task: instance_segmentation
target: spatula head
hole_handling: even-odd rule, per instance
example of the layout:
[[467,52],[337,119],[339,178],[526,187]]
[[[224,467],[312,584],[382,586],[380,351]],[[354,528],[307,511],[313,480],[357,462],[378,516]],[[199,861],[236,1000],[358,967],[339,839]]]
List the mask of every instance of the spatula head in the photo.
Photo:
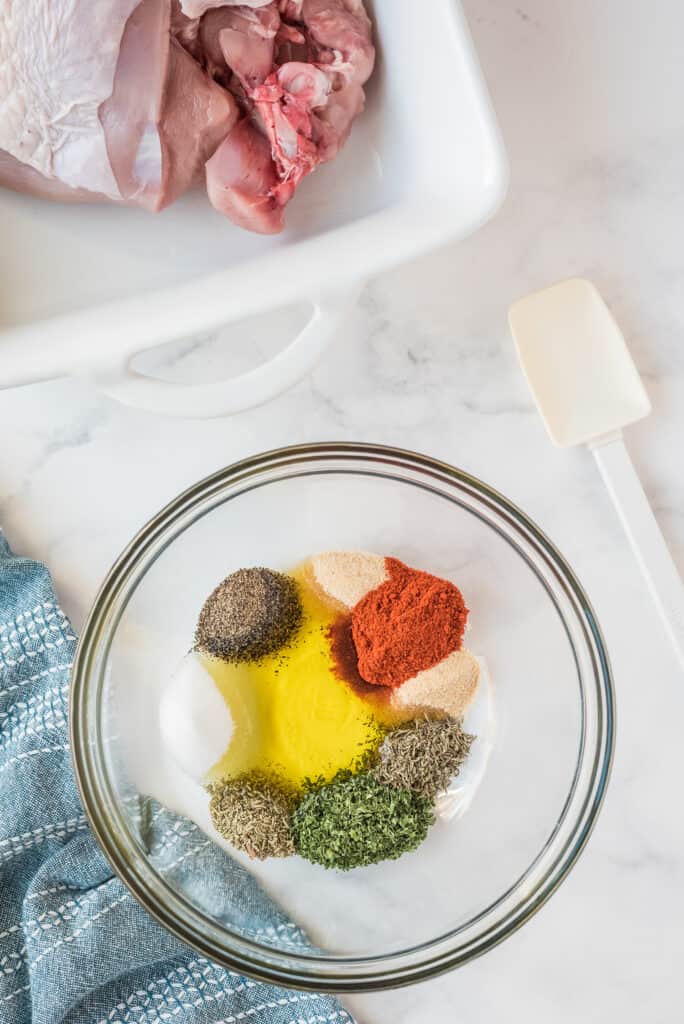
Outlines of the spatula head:
[[618,430],[650,413],[650,402],[618,326],[595,286],[586,279],[575,278],[557,284],[519,300],[510,308],[509,321],[521,364],[547,429],[554,443],[563,447],[584,443]]

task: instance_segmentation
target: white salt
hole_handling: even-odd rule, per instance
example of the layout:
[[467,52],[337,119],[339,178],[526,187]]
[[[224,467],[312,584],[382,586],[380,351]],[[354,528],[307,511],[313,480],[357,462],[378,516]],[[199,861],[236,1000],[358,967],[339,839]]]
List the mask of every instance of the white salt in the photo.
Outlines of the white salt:
[[162,741],[168,753],[185,773],[197,781],[202,781],[227,750],[233,737],[234,723],[229,709],[217,688],[211,675],[204,667],[196,654],[190,653],[184,658],[165,689],[161,698],[159,712]]

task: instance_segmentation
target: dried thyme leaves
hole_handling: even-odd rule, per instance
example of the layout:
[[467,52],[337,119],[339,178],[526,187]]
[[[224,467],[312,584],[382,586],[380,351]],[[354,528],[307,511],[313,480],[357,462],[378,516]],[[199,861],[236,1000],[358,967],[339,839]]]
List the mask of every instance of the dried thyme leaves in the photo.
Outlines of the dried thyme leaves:
[[255,661],[287,645],[301,625],[303,614],[296,583],[290,576],[264,568],[241,569],[227,577],[212,593],[206,601],[200,613],[195,636],[196,649],[227,661]]
[[265,859],[269,857],[286,857],[295,854],[295,849],[291,826],[292,799],[285,791],[267,779],[256,776],[246,776],[232,781],[211,784],[208,788],[210,795],[210,810],[212,821],[218,832],[236,848],[245,852],[254,859]]
[[372,770],[373,776],[381,783],[410,791],[431,800],[448,786],[450,779],[457,774],[462,764],[468,756],[474,737],[464,732],[459,722],[452,718],[425,718],[412,721],[393,730],[386,737],[379,751],[380,760]]
[[328,785],[309,792],[294,811],[292,824],[297,852],[307,859],[328,868],[347,870],[372,864],[388,859],[396,859],[406,852],[413,850],[423,842],[434,819],[431,802],[418,794],[381,784],[370,774],[353,775],[342,773]]

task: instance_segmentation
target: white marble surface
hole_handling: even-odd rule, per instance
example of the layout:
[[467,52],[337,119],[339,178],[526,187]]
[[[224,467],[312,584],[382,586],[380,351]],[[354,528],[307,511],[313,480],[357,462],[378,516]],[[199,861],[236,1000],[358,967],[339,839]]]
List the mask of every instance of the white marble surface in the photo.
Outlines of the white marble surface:
[[[684,431],[684,300],[681,231],[684,203],[682,5],[675,0],[648,4],[627,0],[467,0],[466,8],[503,128],[512,166],[511,194],[499,217],[470,241],[389,274],[369,286],[345,337],[328,353],[311,379],[266,408],[229,420],[204,423],[169,422],[126,410],[74,383],[62,382],[0,396],[0,521],[15,549],[48,561],[67,610],[79,624],[107,567],[135,530],[180,489],[236,457],[289,442],[330,439],[374,440],[411,447],[459,464],[500,488],[535,517],[567,555],[591,594],[607,636],[614,664],[619,706],[618,749],[608,801],[590,845],[569,880],[535,919],[490,955],[455,974],[410,990],[353,998],[350,1003],[367,1024],[507,1020],[530,1024],[678,1019],[681,1009],[678,975],[684,953],[684,828],[681,806],[683,686],[591,458],[583,451],[561,453],[551,448],[525,389],[507,332],[505,314],[513,298],[568,274],[587,274],[597,282],[620,319],[653,401],[653,416],[628,432],[629,446],[680,568],[684,572],[684,489],[681,448]],[[182,354],[184,368],[238,364],[219,344]],[[256,350],[265,351],[267,331],[251,327]]]

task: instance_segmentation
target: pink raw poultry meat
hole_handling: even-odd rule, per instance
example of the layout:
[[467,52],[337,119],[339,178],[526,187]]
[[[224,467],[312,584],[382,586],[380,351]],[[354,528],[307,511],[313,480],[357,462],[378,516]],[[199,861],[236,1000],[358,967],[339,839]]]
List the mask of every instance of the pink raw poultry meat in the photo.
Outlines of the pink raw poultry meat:
[[[9,0],[9,12],[0,22],[0,112],[0,148],[20,163],[20,170],[6,156],[0,164],[0,183],[12,188],[54,198],[106,198],[160,209],[183,192],[240,116],[234,97],[211,80],[170,34],[170,0],[103,0],[58,2],[43,0]],[[33,29],[43,20],[46,38]]]
[[[267,135],[278,181],[265,194],[260,180],[237,173],[243,165],[232,153],[237,141],[228,136],[207,165],[208,194],[215,207],[233,219],[238,215],[243,223],[250,200],[258,212],[259,230],[277,232],[282,228],[282,209],[291,198],[301,179],[321,164],[334,158],[350,132],[352,121],[364,107],[363,87],[373,68],[374,58],[370,23],[361,0],[279,0],[254,11],[238,8],[231,12],[220,12],[228,18],[217,38],[223,52],[226,70],[232,69],[239,81],[239,96],[249,118],[249,129],[242,129],[242,145],[250,132]],[[282,25],[276,33],[276,64],[264,78],[264,63],[251,59],[265,41],[264,27],[267,21],[269,45],[274,17],[279,11]],[[289,59],[294,51],[300,51],[300,60]]]
[[363,86],[372,69],[374,57],[370,23],[361,0],[123,0],[0,0],[4,12],[0,22],[0,185],[53,199],[107,199],[159,210],[183,193],[203,172],[212,205],[240,226],[270,234],[283,228],[283,210],[303,177],[337,154],[364,102]]
[[261,83],[270,73],[274,64],[275,42],[281,26],[281,21],[276,3],[263,4],[259,10],[244,6],[216,8],[205,15],[200,22],[199,39],[205,65],[214,78],[221,80],[230,88],[233,75],[238,79],[232,84],[244,100],[244,90]]
[[233,97],[204,74],[200,66],[170,34],[170,12],[168,0],[143,0],[126,24],[119,56],[112,95],[100,108],[100,119],[104,127],[110,161],[123,197],[156,210],[168,205],[188,188],[209,157],[239,119],[239,112]]

